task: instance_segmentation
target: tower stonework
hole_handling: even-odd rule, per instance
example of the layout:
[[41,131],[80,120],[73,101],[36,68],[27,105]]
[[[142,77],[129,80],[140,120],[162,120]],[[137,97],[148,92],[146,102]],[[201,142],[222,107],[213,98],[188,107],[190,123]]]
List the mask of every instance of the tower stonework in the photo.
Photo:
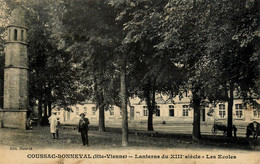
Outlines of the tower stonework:
[[26,129],[26,117],[29,105],[28,104],[28,71],[29,65],[28,61],[27,44],[27,28],[25,24],[25,16],[24,12],[22,8],[16,8],[12,13],[10,24],[7,28],[7,33],[8,33],[6,42],[5,47],[5,58],[4,81],[4,108],[1,112],[2,127],[9,127],[22,129]]

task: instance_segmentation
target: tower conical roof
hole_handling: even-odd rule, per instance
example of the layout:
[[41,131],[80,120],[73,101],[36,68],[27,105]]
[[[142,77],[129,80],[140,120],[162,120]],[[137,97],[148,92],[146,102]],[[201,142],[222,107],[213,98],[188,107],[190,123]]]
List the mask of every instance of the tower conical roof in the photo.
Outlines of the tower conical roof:
[[10,21],[10,25],[17,26],[19,26],[26,27],[25,20],[25,13],[23,9],[21,8],[23,7],[19,7],[15,8],[12,12],[12,16]]

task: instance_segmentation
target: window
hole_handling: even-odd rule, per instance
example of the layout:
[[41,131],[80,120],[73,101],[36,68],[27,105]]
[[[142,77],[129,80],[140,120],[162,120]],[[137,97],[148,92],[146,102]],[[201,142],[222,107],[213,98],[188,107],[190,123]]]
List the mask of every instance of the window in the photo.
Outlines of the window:
[[96,113],[96,107],[92,107],[92,115],[95,115]]
[[185,90],[185,97],[188,97],[188,90]]
[[134,111],[135,107],[134,106],[130,106],[130,111]]
[[160,109],[156,109],[155,115],[159,117],[160,117]]
[[58,115],[60,115],[60,112],[58,112]]
[[17,29],[15,29],[14,32],[14,40],[17,41]]
[[169,115],[170,117],[174,117],[174,106],[173,105],[169,105]]
[[84,107],[84,114],[87,115],[87,107]]
[[260,118],[260,110],[258,109],[257,108],[257,103],[255,102],[253,102],[253,110],[254,118]]
[[114,107],[109,107],[110,115],[114,115]]
[[241,104],[235,104],[235,108],[236,116],[239,118],[241,118],[243,114],[243,105]]
[[24,39],[24,30],[21,30],[21,41],[25,40]]
[[8,39],[10,42],[11,38],[11,29],[9,29],[9,34]]
[[79,115],[79,107],[76,107],[76,115]]
[[260,118],[260,110],[254,109],[253,114],[254,112],[254,118]]
[[70,120],[70,112],[67,112],[67,120]]
[[219,104],[219,116],[220,118],[224,118],[226,114],[225,107],[225,105],[223,104]]
[[143,116],[148,116],[148,107],[147,106],[143,106]]
[[155,115],[159,117],[160,115],[160,106],[155,106]]
[[183,115],[184,117],[188,117],[189,105],[183,105]]
[[130,106],[130,118],[133,119],[134,117],[134,113],[135,109],[134,111],[134,106]]

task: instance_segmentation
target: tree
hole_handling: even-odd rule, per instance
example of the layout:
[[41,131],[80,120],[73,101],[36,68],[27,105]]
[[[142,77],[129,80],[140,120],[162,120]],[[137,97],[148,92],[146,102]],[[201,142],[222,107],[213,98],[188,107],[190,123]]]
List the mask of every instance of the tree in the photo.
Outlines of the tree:
[[215,1],[211,2],[212,7],[210,13],[212,20],[209,25],[208,32],[212,35],[208,35],[207,50],[212,63],[208,65],[210,67],[209,71],[212,76],[210,82],[214,83],[217,86],[215,91],[211,95],[212,99],[228,102],[228,129],[227,136],[232,138],[233,114],[234,97],[238,97],[246,99],[254,97],[257,92],[257,67],[259,63],[259,54],[257,54],[258,40],[257,36],[259,11],[258,10],[258,1],[240,0],[235,2],[226,2],[225,4],[221,1]]
[[153,130],[153,115],[156,110],[155,94],[159,92],[172,90],[177,78],[169,78],[174,76],[175,70],[175,66],[173,62],[171,62],[166,53],[161,51],[157,51],[156,46],[160,41],[159,32],[159,25],[160,17],[164,7],[165,1],[153,1],[137,0],[135,1],[124,1],[120,2],[114,1],[110,2],[118,9],[118,20],[122,22],[123,26],[124,34],[123,44],[131,50],[131,55],[128,55],[128,83],[129,81],[128,91],[130,95],[138,95],[141,99],[145,99],[146,103],[148,107],[148,130]]
[[[69,60],[68,55],[64,52],[57,49],[50,39],[50,30],[47,25],[50,20],[48,14],[50,11],[48,3],[44,2],[25,4],[28,10],[29,24],[28,39],[29,49],[28,47],[30,62],[30,99],[33,100],[35,96],[35,98],[38,102],[38,126],[41,122],[42,110],[43,103],[45,107],[45,113],[46,115],[47,105],[49,109],[48,111],[50,116],[52,104],[60,105],[64,105],[73,104],[68,97],[74,98],[72,95],[73,91],[71,90],[75,90],[73,83],[73,72],[69,66],[68,68]],[[46,6],[43,9],[42,6]]]
[[193,133],[192,137],[194,140],[198,140],[201,138],[200,129],[200,107],[201,103],[205,98],[205,93],[203,87],[206,74],[202,73],[205,71],[204,64],[205,60],[205,45],[207,34],[204,32],[208,22],[207,15],[208,9],[206,4],[202,1],[179,1],[171,0],[165,7],[165,12],[163,16],[164,19],[161,21],[163,29],[161,35],[164,41],[157,45],[159,49],[166,50],[171,53],[171,57],[175,64],[179,64],[182,68],[186,75],[187,80],[186,82],[186,86],[192,93],[191,106],[194,110],[193,121]]
[[77,74],[78,78],[78,82],[81,87],[81,91],[84,95],[84,98],[96,102],[97,109],[99,109],[99,131],[105,131],[105,127],[104,110],[110,105],[119,104],[116,100],[117,94],[120,91],[114,85],[119,85],[116,80],[118,77],[117,73],[114,73],[117,66],[114,62],[116,54],[113,54],[116,45],[115,38],[118,36],[117,31],[114,27],[115,23],[113,10],[103,0],[95,1],[88,0],[88,1],[77,0],[75,1],[67,1],[61,2],[56,6],[57,12],[63,12],[57,14],[61,17],[57,17],[59,24],[56,19],[52,21],[56,26],[60,26],[58,31],[55,26],[53,31],[54,35],[58,35],[59,40],[63,41],[62,49],[70,53],[73,57],[75,65],[79,70]]
[[[167,3],[164,18],[162,24],[164,31],[162,35],[165,41],[158,45],[158,48],[167,49],[174,53],[176,61],[181,63],[187,72],[187,76],[189,80],[187,84],[188,88],[192,90],[192,105],[194,109],[193,139],[197,140],[201,138],[200,133],[199,125],[200,115],[199,108],[204,100],[216,101],[220,100],[229,101],[228,114],[228,136],[232,136],[232,115],[233,97],[234,88],[241,96],[248,97],[255,87],[255,73],[256,63],[260,61],[254,52],[254,47],[256,46],[255,35],[257,24],[256,22],[257,18],[256,2],[243,0],[238,2],[228,1],[216,1],[198,0],[178,2],[173,0]],[[224,94],[220,93],[224,90]]]
[[[121,33],[115,21],[114,11],[104,0],[94,1],[86,1],[79,0],[75,1],[66,1],[62,2],[57,6],[65,10],[57,10],[64,12],[60,15],[62,34],[56,31],[56,35],[58,35],[64,43],[61,47],[74,56],[75,63],[80,69],[80,75],[84,75],[80,78],[79,83],[87,88],[90,88],[90,93],[85,96],[89,99],[96,100],[97,106],[100,110],[100,112],[104,112],[103,107],[107,104],[111,105],[119,103],[116,100],[115,96],[118,91],[114,86],[118,84],[116,81],[117,75],[112,73],[120,71],[122,76],[121,75],[122,92],[124,96],[121,96],[121,102],[125,105],[119,105],[126,110],[126,92],[123,91],[125,87],[123,75],[124,61],[121,55],[123,48],[119,46],[121,42]],[[100,128],[101,130],[104,122],[103,114],[100,114]],[[127,117],[127,113],[123,111],[123,121]],[[127,130],[123,130],[123,134],[127,134]],[[124,138],[122,142],[125,142]]]

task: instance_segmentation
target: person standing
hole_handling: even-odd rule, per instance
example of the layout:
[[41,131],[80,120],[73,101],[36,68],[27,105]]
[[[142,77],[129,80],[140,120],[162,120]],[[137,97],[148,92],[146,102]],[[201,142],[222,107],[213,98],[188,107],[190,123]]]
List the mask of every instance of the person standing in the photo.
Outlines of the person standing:
[[88,118],[85,118],[85,114],[83,113],[81,113],[80,116],[81,117],[79,121],[78,130],[81,134],[82,142],[83,142],[83,146],[89,146],[88,137],[88,130],[89,130],[88,126],[89,122]]
[[50,125],[50,133],[52,133],[53,137],[54,140],[55,138],[55,134],[56,136],[57,140],[59,135],[58,134],[57,124],[58,126],[58,121],[56,116],[57,112],[54,111],[52,115],[48,118]]
[[28,112],[29,117],[28,118],[26,121],[26,129],[28,130],[32,130],[33,114],[30,112]]

